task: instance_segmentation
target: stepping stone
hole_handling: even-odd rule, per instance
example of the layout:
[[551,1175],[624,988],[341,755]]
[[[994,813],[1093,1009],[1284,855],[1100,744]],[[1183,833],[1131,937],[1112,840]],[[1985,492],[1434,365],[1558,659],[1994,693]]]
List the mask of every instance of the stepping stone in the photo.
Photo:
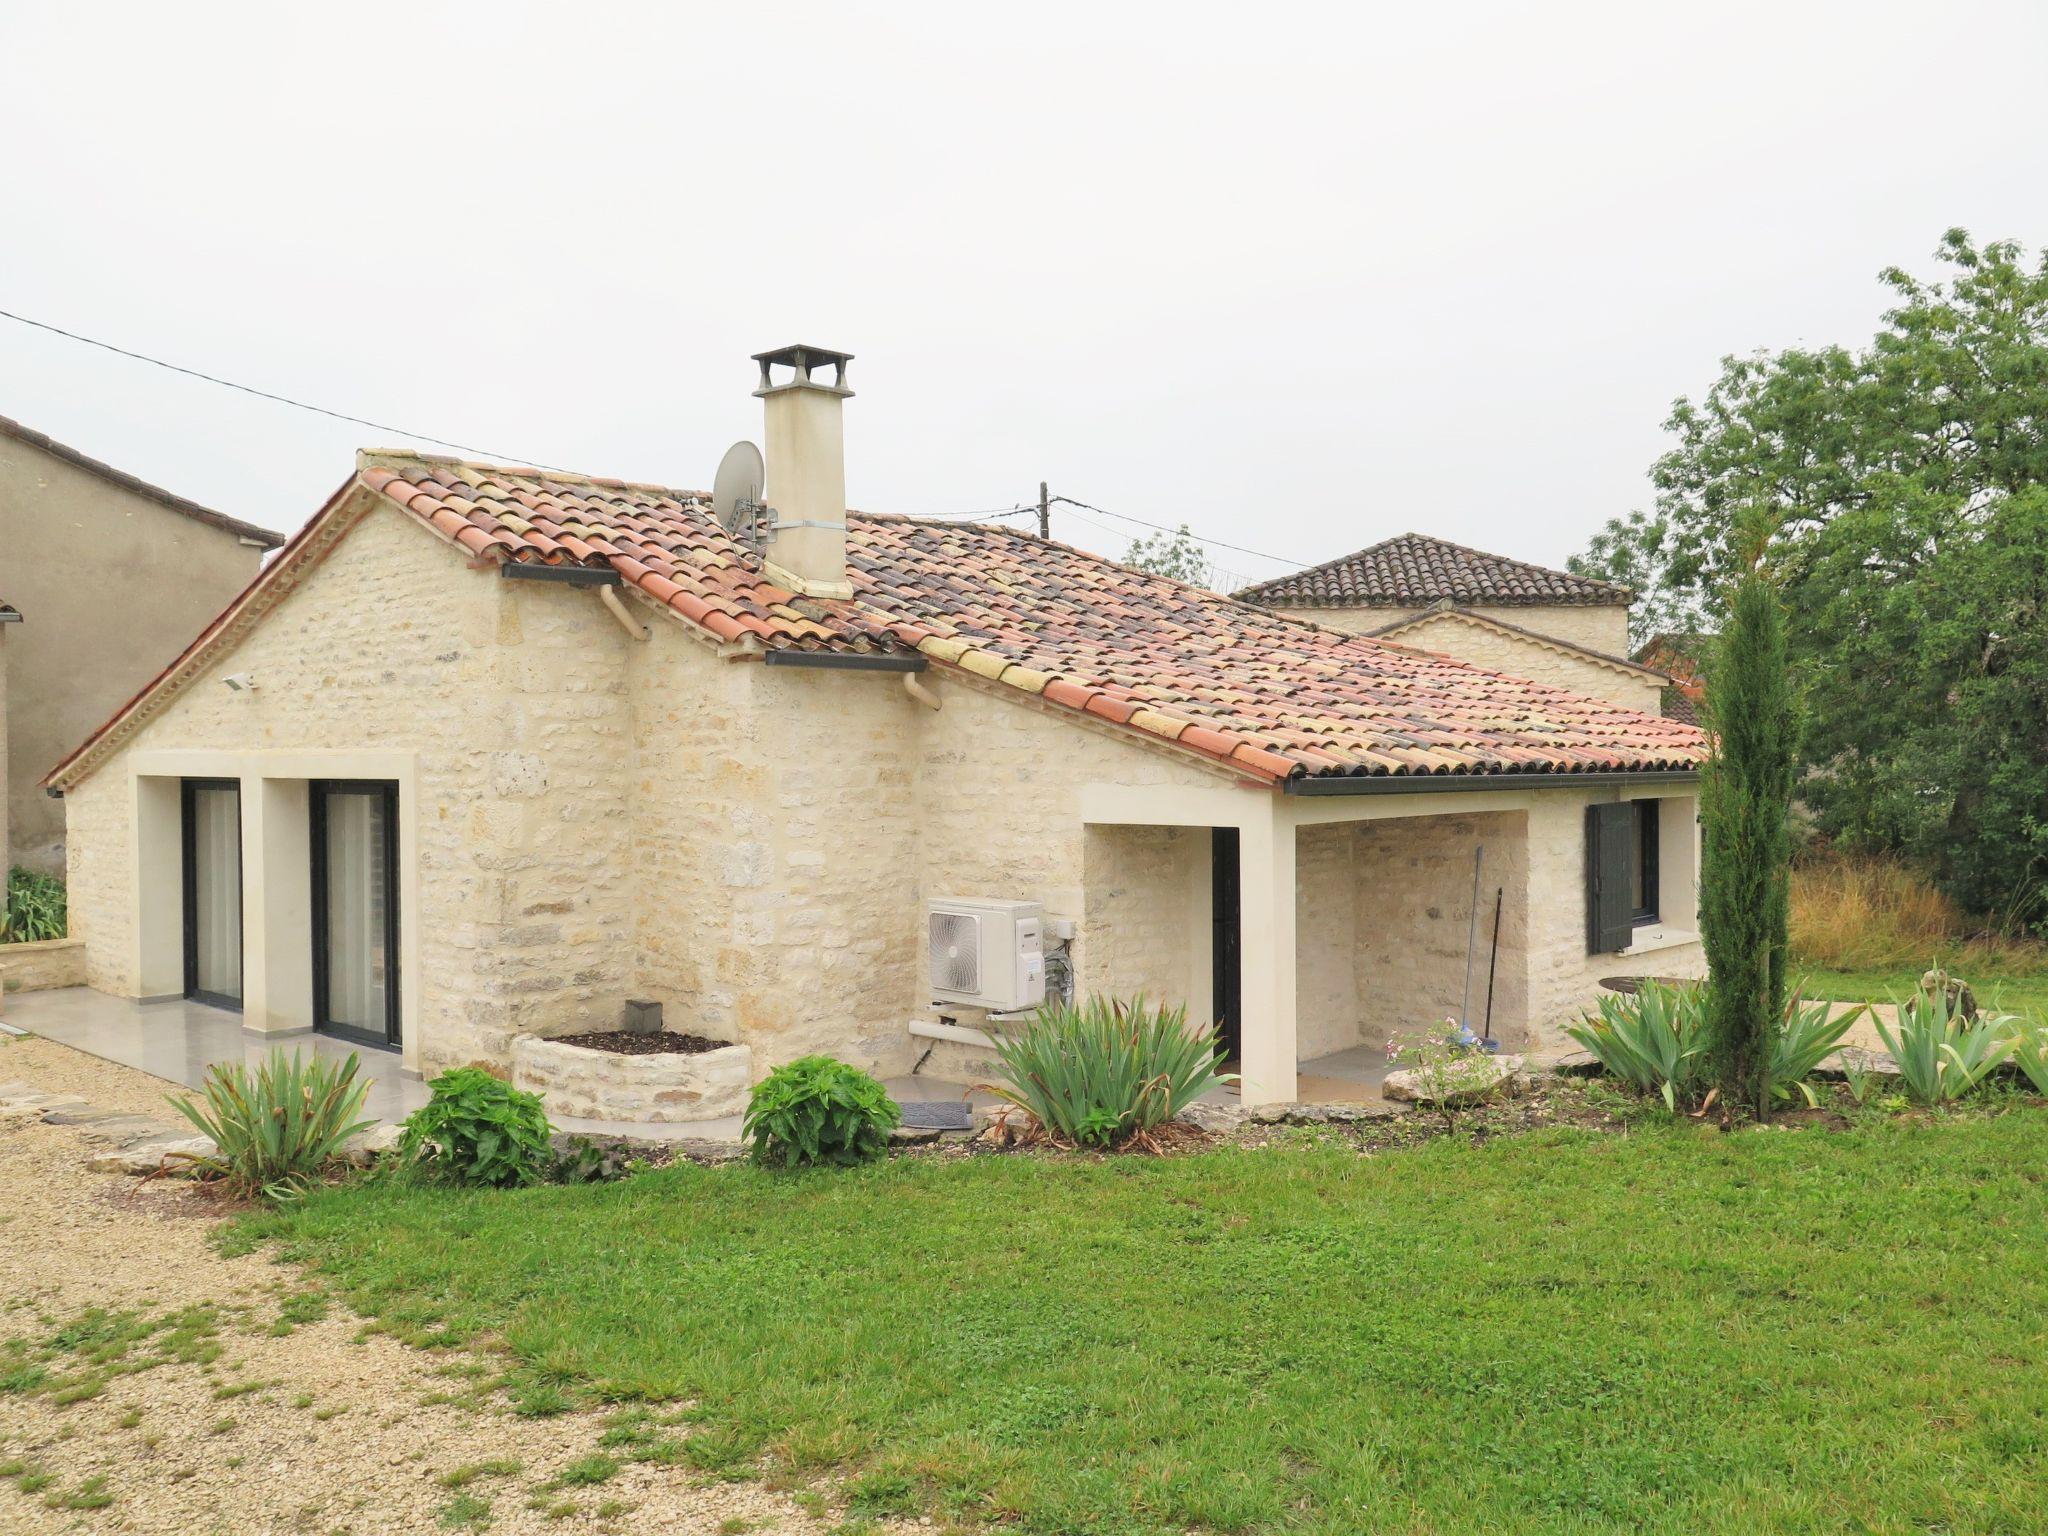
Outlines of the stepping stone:
[[972,1113],[968,1104],[960,1101],[912,1101],[899,1104],[902,1129],[967,1130],[973,1127]]
[[170,1139],[190,1132],[152,1117],[136,1115],[112,1115],[104,1119],[75,1127],[85,1140],[129,1144],[143,1138]]
[[115,1112],[85,1108],[43,1113],[45,1123],[55,1125],[87,1125],[116,1118]]

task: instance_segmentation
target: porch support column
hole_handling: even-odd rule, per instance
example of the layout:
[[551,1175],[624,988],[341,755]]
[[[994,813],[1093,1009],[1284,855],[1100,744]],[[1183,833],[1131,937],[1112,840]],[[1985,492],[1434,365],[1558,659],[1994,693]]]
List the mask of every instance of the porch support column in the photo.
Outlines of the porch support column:
[[1246,819],[1240,829],[1241,1015],[1241,1095],[1244,1105],[1293,1102],[1297,1096],[1295,829],[1287,807],[1275,798]]
[[245,777],[242,782],[244,1030],[272,1035],[312,1030],[311,906],[308,789],[306,780]]

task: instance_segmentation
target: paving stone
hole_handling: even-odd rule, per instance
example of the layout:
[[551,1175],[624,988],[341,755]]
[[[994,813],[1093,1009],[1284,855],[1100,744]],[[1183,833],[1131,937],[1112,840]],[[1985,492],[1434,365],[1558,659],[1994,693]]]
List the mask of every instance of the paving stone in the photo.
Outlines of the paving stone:
[[45,1123],[56,1125],[87,1125],[116,1118],[116,1112],[93,1109],[89,1108],[45,1112],[43,1116]]
[[178,1126],[153,1117],[134,1115],[114,1115],[102,1120],[73,1127],[80,1136],[89,1141],[127,1145],[144,1138],[168,1139],[191,1134],[189,1127]]

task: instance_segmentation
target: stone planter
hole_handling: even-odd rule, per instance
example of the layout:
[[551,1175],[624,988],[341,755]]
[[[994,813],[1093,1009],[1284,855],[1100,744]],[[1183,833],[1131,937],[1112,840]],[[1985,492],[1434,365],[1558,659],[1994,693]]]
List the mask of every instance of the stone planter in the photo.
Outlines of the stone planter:
[[83,986],[86,981],[86,958],[83,938],[68,937],[46,941],[0,944],[0,986],[9,991],[28,991]]
[[737,1115],[745,1110],[752,1079],[751,1048],[742,1044],[701,1053],[621,1054],[562,1043],[523,1033],[511,1040],[513,1086],[541,1095],[551,1116],[635,1123],[685,1123]]

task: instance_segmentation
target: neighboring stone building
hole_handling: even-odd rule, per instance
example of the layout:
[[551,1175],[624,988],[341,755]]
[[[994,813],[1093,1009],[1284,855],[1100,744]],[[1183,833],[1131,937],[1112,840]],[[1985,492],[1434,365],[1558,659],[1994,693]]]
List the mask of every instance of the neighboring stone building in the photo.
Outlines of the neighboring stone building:
[[1563,687],[1655,714],[1670,679],[1629,657],[1628,614],[1633,595],[1625,589],[1410,532],[1334,560],[1239,591],[1237,599],[1344,631],[1456,657],[1475,665]]
[[39,786],[43,775],[114,710],[152,679],[257,574],[263,555],[283,542],[282,536],[197,505],[0,416],[0,592],[18,618],[5,634],[4,732],[0,732],[0,798],[7,810],[0,857],[52,874],[64,866],[64,812]]
[[1635,651],[1633,659],[1640,665],[1654,669],[1670,678],[1661,698],[1661,714],[1691,724],[1700,723],[1705,693],[1705,676],[1703,659],[1710,636],[1698,633],[1666,631],[1655,634]]
[[1501,907],[1493,1018],[1504,1039],[1552,1041],[1609,972],[1694,972],[1696,730],[1600,700],[1299,622],[1009,529],[845,512],[841,355],[789,348],[763,357],[769,513],[737,504],[729,529],[698,492],[375,451],[176,665],[49,776],[70,807],[72,907],[96,987],[133,997],[198,994],[240,1005],[251,1030],[323,1029],[395,1048],[421,1072],[471,1060],[527,1071],[532,1039],[616,1026],[635,1002],[659,1003],[667,1025],[750,1047],[752,1074],[820,1049],[883,1072],[972,1070],[999,1018],[959,997],[1030,982],[1033,944],[974,944],[1020,918],[994,906],[962,919],[945,898],[1037,904],[1044,947],[1081,992],[1161,997],[1223,1022],[1253,1103],[1294,1097],[1299,1064],[1460,1010],[1476,848],[1484,844],[1480,977]]

